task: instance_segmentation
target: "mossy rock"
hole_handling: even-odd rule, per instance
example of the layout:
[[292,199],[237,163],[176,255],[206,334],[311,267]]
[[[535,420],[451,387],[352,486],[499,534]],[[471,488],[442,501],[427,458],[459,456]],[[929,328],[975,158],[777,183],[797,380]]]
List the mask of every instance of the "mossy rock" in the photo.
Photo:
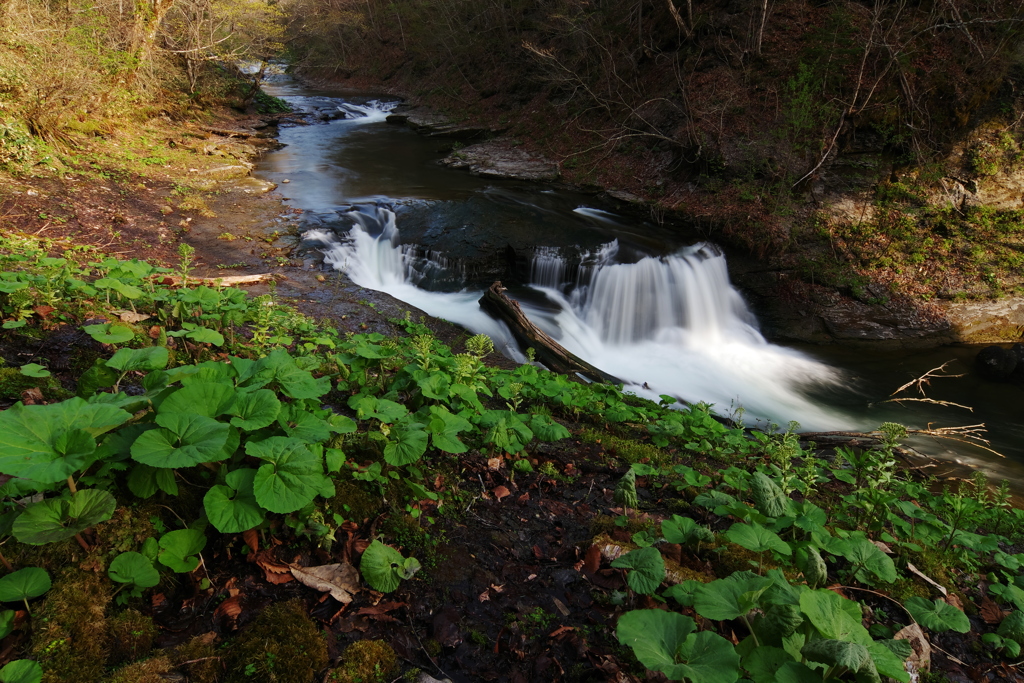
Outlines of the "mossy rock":
[[169,679],[163,675],[170,671],[172,666],[169,658],[161,656],[144,661],[128,665],[113,672],[106,683],[167,683]]
[[312,683],[316,674],[327,666],[328,660],[326,643],[320,631],[308,615],[303,603],[297,599],[273,605],[264,610],[250,627],[231,646],[226,657],[228,683],[250,683],[255,680],[267,683]]
[[152,649],[154,640],[156,636],[156,628],[151,618],[134,609],[128,609],[112,617],[109,621],[111,639],[110,656],[110,664],[114,665],[136,661],[149,655]]
[[212,633],[204,636],[197,636],[188,642],[178,647],[174,654],[173,659],[176,667],[185,674],[189,683],[215,683],[221,679],[224,672],[223,664],[214,647]]
[[55,377],[42,378],[33,378],[22,374],[19,367],[0,367],[0,400],[7,401],[17,401],[22,400],[22,393],[28,389],[39,388],[47,401],[57,401],[70,398],[74,395],[62,387]]
[[378,496],[372,496],[351,481],[336,481],[336,494],[324,503],[323,508],[325,513],[336,513],[347,519],[359,522],[368,518],[374,517],[382,511],[382,498]]
[[340,666],[332,671],[326,680],[339,683],[384,683],[393,679],[398,667],[397,655],[391,646],[383,640],[361,640],[349,645],[344,652]]
[[110,646],[110,631],[105,612],[111,598],[110,584],[95,574],[72,569],[56,580],[42,605],[33,616],[34,632],[30,649],[32,657],[40,663],[44,672],[43,683],[91,683],[105,680],[105,672]]

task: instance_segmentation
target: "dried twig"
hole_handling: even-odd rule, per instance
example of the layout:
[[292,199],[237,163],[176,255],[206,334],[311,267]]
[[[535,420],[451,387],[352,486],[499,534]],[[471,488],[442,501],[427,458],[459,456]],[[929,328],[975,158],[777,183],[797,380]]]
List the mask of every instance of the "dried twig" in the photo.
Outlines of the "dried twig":
[[950,360],[937,367],[930,370],[919,377],[903,385],[890,394],[890,396],[895,396],[907,389],[912,387],[916,387],[921,396],[925,396],[924,385],[930,385],[930,380],[934,378],[957,378],[965,376],[964,374],[950,375],[952,374],[936,374],[945,371],[946,366],[954,361]]

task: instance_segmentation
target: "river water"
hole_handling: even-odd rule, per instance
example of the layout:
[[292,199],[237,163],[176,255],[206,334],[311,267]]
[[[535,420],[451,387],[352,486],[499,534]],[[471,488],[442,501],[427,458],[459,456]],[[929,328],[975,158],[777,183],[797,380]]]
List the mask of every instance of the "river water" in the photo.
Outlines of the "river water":
[[[303,213],[305,247],[321,250],[327,265],[343,271],[360,286],[386,292],[430,314],[490,335],[507,356],[523,359],[506,328],[483,312],[476,303],[487,284],[501,278],[532,320],[568,349],[626,382],[629,390],[656,399],[661,394],[711,403],[721,415],[742,415],[747,424],[798,421],[804,431],[870,430],[886,419],[917,427],[988,423],[994,448],[1010,456],[1006,460],[956,441],[919,439],[913,444],[924,451],[1017,481],[1024,480],[1024,429],[1015,416],[1022,389],[985,382],[971,373],[974,348],[948,348],[912,353],[880,353],[834,347],[788,347],[771,343],[759,333],[756,315],[730,283],[722,251],[684,229],[621,217],[594,197],[537,184],[482,178],[438,165],[453,141],[421,136],[406,127],[384,122],[394,98],[314,90],[278,75],[266,90],[328,122],[282,127],[279,138],[284,147],[263,157],[255,174],[278,184],[278,192]],[[948,371],[967,377],[932,381],[928,397],[974,406],[975,412],[923,403],[882,403],[895,388],[949,359]]]

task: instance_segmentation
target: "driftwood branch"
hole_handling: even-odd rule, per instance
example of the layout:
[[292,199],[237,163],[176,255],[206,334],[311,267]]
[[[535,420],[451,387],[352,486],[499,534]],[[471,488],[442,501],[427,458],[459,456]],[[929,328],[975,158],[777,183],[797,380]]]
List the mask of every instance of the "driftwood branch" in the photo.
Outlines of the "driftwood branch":
[[525,348],[531,347],[535,349],[538,360],[553,371],[566,374],[579,374],[591,381],[616,384],[622,384],[621,380],[599,369],[568,351],[528,319],[517,302],[505,295],[505,289],[499,281],[494,283],[484,294],[479,301],[482,308],[507,324],[518,342]]
[[[270,281],[277,279],[284,279],[283,274],[267,273],[238,276],[206,277],[188,277],[188,283],[201,284],[211,286],[231,286],[243,284],[252,284]],[[157,276],[156,279],[160,284],[176,286],[182,285],[183,279],[179,276],[167,276]]]
[[204,126],[200,126],[201,130],[221,136],[247,138],[254,137],[258,133],[230,129],[226,129]]

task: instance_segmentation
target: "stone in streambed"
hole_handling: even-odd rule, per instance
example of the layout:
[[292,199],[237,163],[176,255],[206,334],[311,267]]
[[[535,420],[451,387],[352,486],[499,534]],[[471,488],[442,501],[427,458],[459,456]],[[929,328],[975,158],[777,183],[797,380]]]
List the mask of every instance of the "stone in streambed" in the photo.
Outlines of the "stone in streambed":
[[981,350],[976,357],[976,364],[979,374],[988,379],[1002,381],[1009,380],[1018,366],[1018,356],[1015,351],[998,346],[990,346]]
[[534,181],[552,181],[557,179],[560,175],[558,164],[550,160],[530,153],[518,146],[512,140],[500,138],[458,149],[454,151],[440,163],[455,168],[465,168],[475,175]]

